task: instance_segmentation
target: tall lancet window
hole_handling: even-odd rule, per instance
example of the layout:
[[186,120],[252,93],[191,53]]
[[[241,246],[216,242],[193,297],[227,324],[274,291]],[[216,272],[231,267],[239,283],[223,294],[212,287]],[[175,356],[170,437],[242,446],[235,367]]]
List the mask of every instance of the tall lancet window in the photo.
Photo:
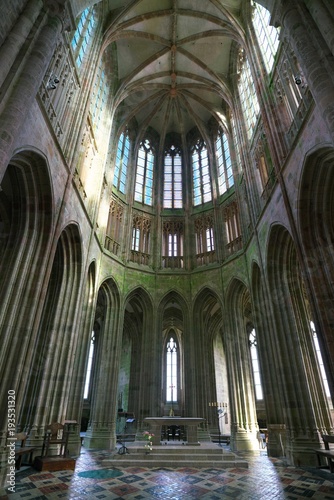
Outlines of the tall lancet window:
[[127,169],[130,153],[130,140],[128,134],[123,132],[120,137],[118,142],[116,158],[114,176],[114,180],[113,184],[121,193],[125,194],[126,187],[127,173]]
[[149,141],[145,139],[141,144],[138,151],[137,164],[135,187],[135,192],[134,196],[136,201],[140,202],[140,203],[152,206],[153,202],[153,180],[154,156],[154,152]]
[[258,117],[260,112],[260,108],[252,75],[249,62],[243,50],[240,50],[239,55],[239,66],[238,70],[239,76],[238,87],[242,111],[244,116],[248,139],[250,140],[252,137]]
[[92,334],[89,352],[85,379],[84,394],[84,399],[88,399],[89,398],[91,382],[93,365],[94,350],[95,340],[95,334],[93,330]]
[[253,373],[254,380],[255,394],[257,400],[263,400],[263,393],[260,375],[260,368],[259,364],[258,355],[257,342],[255,329],[253,329],[249,336],[249,342]]
[[274,64],[279,42],[279,30],[273,26],[270,26],[270,21],[271,15],[269,11],[254,1],[252,2],[253,12],[253,24],[265,65],[268,73],[270,73]]
[[193,184],[193,200],[194,206],[198,205],[203,204],[212,200],[212,193],[211,180],[209,168],[209,162],[207,150],[206,145],[203,140],[199,139],[191,150],[192,160]]
[[178,394],[177,393],[177,365],[178,361],[177,352],[177,344],[172,336],[167,343],[166,354],[166,401],[172,403],[177,401]]
[[223,131],[219,131],[218,135],[216,139],[216,152],[218,167],[219,192],[222,196],[234,183],[231,158],[230,153],[228,139],[227,135]]
[[171,209],[178,208],[182,208],[182,161],[181,150],[173,145],[165,151],[164,164],[164,208]]

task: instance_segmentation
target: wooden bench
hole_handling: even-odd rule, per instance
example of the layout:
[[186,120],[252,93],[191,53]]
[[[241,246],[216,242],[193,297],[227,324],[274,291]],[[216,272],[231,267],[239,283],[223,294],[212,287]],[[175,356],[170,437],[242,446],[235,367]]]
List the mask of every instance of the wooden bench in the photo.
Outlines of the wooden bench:
[[321,457],[325,457],[327,460],[327,464],[330,471],[332,474],[334,471],[334,447],[331,447],[330,444],[334,444],[334,436],[328,435],[322,435],[322,437],[324,444],[325,448],[319,449],[315,449],[314,452],[316,453],[318,461],[318,467],[320,468],[324,468],[324,467],[321,463]]
[[15,462],[16,470],[20,470],[21,465],[22,463],[22,459],[24,455],[28,455],[29,457],[28,462],[30,466],[32,464],[32,460],[33,452],[35,449],[34,447],[28,446],[25,444],[28,436],[26,432],[22,432],[15,435],[16,440],[16,444],[17,443],[21,442],[19,446],[16,445],[15,452]]

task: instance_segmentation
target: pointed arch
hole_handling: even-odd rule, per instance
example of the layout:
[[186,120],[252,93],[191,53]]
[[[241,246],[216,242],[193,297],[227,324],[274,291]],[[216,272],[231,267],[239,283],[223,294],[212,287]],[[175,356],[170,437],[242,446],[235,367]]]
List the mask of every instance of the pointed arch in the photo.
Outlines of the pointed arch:
[[153,410],[152,405],[156,404],[153,389],[154,372],[156,361],[153,354],[155,350],[155,340],[153,324],[153,303],[152,298],[147,290],[143,286],[138,286],[129,292],[125,299],[124,306],[124,318],[123,327],[120,372],[118,388],[118,400],[124,411],[131,412],[135,415],[137,420],[141,421],[145,416],[149,416]]
[[[273,308],[273,317],[277,330],[275,338],[275,355],[273,363],[280,379],[280,383],[282,390],[281,404],[282,414],[287,431],[286,446],[286,453],[293,463],[303,460],[312,462],[313,457],[307,458],[307,450],[303,449],[303,457],[299,456],[303,441],[312,442],[317,445],[319,441],[319,433],[328,433],[328,426],[331,427],[328,405],[323,388],[322,382],[315,351],[304,292],[304,283],[294,242],[288,230],[277,223],[271,229],[268,242],[268,282],[271,292]],[[313,406],[313,412],[306,411]],[[298,428],[298,437],[294,432]],[[294,435],[294,440],[290,439]]]
[[[0,357],[0,376],[2,381],[0,393],[11,388],[16,390],[17,417],[21,419],[21,413],[26,395],[33,353],[29,347],[35,343],[37,334],[38,320],[42,306],[47,277],[47,266],[53,232],[53,213],[54,203],[48,164],[43,156],[36,151],[22,150],[11,159],[1,183],[0,200],[0,293],[1,297],[0,318],[0,327],[2,342]],[[11,366],[17,366],[14,371]]]
[[[306,285],[309,295],[310,303],[324,362],[326,367],[328,381],[333,402],[334,400],[334,347],[332,329],[334,318],[333,305],[334,297],[334,207],[333,201],[334,191],[334,148],[324,146],[319,149],[310,153],[305,159],[299,189],[297,206],[298,222],[304,252],[307,264],[308,278]],[[323,310],[323,314],[318,313]]]
[[[171,410],[178,415],[188,414],[187,405],[187,396],[185,380],[185,374],[186,368],[185,363],[186,341],[185,339],[189,317],[189,310],[187,302],[177,290],[170,290],[161,300],[158,307],[158,328],[160,343],[159,357],[160,363],[160,367],[159,371],[161,379],[159,387],[161,387],[161,406],[160,410],[164,415],[168,415]],[[172,337],[176,349],[171,359],[167,349]],[[175,363],[173,367],[169,363],[172,359]]]

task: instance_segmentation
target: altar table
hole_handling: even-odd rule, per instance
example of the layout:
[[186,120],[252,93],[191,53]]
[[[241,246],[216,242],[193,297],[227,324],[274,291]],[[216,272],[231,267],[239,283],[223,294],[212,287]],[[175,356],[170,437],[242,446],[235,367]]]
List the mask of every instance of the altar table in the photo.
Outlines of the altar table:
[[198,441],[197,428],[199,423],[204,422],[205,418],[179,417],[147,417],[143,420],[150,425],[150,430],[154,435],[152,439],[152,445],[161,445],[161,427],[164,425],[170,426],[173,425],[181,425],[187,427],[187,442],[184,444],[191,445],[201,445]]

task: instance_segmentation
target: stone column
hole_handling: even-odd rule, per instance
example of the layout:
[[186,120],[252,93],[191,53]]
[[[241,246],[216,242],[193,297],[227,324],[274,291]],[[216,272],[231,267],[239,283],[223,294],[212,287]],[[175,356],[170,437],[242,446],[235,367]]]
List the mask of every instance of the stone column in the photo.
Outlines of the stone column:
[[[282,0],[282,23],[303,72],[304,77],[310,89],[314,99],[323,117],[331,135],[334,139],[334,88],[332,76],[334,69],[334,59],[328,57],[328,51],[320,50],[314,43],[314,38],[312,34],[311,26],[305,23],[305,17],[307,18],[308,14],[304,5],[286,0]],[[301,15],[300,9],[305,9],[306,16]]]
[[31,51],[24,64],[20,74],[12,89],[4,108],[0,116],[0,183],[6,170],[6,169],[15,148],[15,140],[24,124],[27,115],[33,103],[49,63],[54,52],[57,40],[63,25],[62,20],[65,12],[64,5],[66,0],[50,0],[45,2],[48,11],[45,16],[44,25],[40,30],[36,38]]
[[308,9],[318,28],[326,42],[333,55],[334,55],[334,22],[327,8],[324,4],[322,0],[306,0],[305,2]]
[[43,0],[29,0],[25,8],[13,28],[8,35],[0,48],[0,86],[3,84],[6,77],[28,36],[31,31],[43,5]]
[[99,345],[97,349],[96,357],[94,378],[92,390],[93,398],[92,396],[90,421],[85,438],[85,445],[87,448],[114,449],[116,445],[116,413],[118,386],[118,381],[120,362],[121,339],[123,328],[123,323],[120,319],[119,313],[120,309],[119,301],[115,299],[112,283],[106,282],[103,286],[103,294],[101,289],[101,303],[104,308],[103,315],[103,324],[99,336]]

